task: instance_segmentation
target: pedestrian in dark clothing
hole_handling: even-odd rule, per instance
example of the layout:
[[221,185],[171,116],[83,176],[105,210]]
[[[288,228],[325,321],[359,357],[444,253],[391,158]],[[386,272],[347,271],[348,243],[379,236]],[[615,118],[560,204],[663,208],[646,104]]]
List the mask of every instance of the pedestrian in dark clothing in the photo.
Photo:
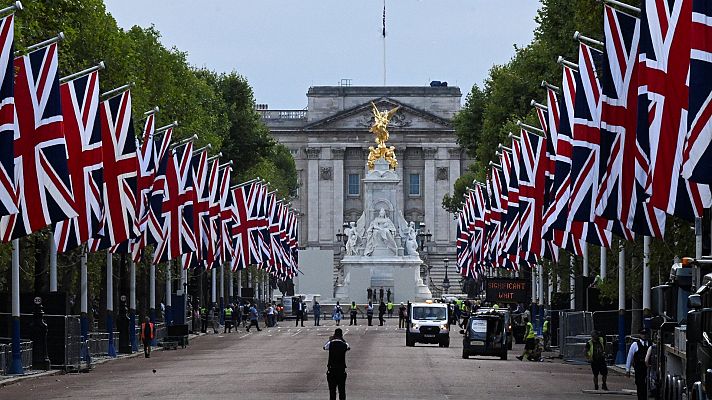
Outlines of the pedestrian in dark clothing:
[[353,326],[351,325],[357,326],[357,317],[358,309],[355,302],[352,302],[350,312],[350,321],[349,326]]
[[258,312],[254,304],[251,304],[249,310],[250,325],[248,325],[246,331],[249,332],[251,327],[254,326],[257,328],[257,331],[261,331],[260,327],[258,322],[259,316]]
[[208,311],[206,307],[201,307],[200,310],[201,329],[201,333],[207,333],[208,315]]
[[386,305],[382,300],[381,302],[378,309],[379,313],[379,326],[383,326],[385,321],[384,318],[384,316],[386,312]]
[[299,326],[301,320],[301,325],[303,328],[305,305],[301,300],[297,302],[296,307],[296,317],[295,326]]
[[314,325],[316,326],[320,326],[321,307],[319,303],[315,300],[313,311],[314,313]]
[[329,351],[329,355],[327,367],[327,379],[331,400],[336,400],[336,393],[338,388],[339,400],[346,400],[345,390],[346,372],[345,356],[346,352],[350,350],[350,346],[343,338],[343,333],[341,329],[337,327],[333,335],[323,347],[323,349]]
[[635,371],[635,381],[638,400],[648,399],[647,383],[648,369],[645,361],[648,350],[651,345],[650,341],[648,339],[648,333],[646,329],[640,330],[640,339],[632,343],[629,349],[626,364],[626,376],[630,378],[630,373],[631,365]]
[[591,339],[586,344],[586,359],[590,362],[593,375],[594,387],[595,391],[599,389],[598,380],[598,376],[601,375],[602,379],[602,388],[604,391],[608,391],[607,382],[607,376],[608,372],[607,368],[605,350],[605,339],[600,336],[598,332],[594,330],[591,334]]
[[384,299],[384,290],[382,286],[379,290],[379,301],[381,301],[381,303]]
[[404,328],[406,328],[407,322],[406,323],[407,317],[407,309],[403,302],[401,302],[400,305],[398,313],[399,317],[399,329]]
[[371,301],[370,303],[370,300],[366,308],[367,318],[368,326],[372,326],[372,320],[374,312],[374,307]]

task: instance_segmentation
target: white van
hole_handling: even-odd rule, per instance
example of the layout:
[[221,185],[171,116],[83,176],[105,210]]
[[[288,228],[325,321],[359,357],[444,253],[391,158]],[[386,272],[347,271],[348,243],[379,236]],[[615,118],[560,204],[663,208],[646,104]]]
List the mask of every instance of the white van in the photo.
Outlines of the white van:
[[406,346],[410,347],[414,346],[416,342],[437,344],[441,347],[449,347],[449,312],[447,304],[426,301],[425,303],[411,303],[408,312],[408,323],[406,329]]

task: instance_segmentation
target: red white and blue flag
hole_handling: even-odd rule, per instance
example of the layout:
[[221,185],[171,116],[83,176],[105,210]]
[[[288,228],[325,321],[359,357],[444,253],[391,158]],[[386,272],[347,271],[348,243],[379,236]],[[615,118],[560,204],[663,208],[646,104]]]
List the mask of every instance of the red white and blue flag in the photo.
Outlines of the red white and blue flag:
[[78,216],[55,224],[54,238],[58,252],[64,252],[78,247],[98,234],[103,216],[103,163],[101,125],[99,115],[99,72],[95,71],[87,75],[62,84],[60,90],[63,105],[64,131],[67,147],[67,159]]
[[18,207],[15,194],[14,173],[14,161],[13,144],[15,135],[14,75],[13,59],[14,49],[14,14],[0,19],[0,149],[4,149],[0,153],[0,217],[18,213]]
[[519,223],[520,249],[520,258],[532,263],[538,262],[543,250],[542,245],[542,221],[546,180],[546,170],[548,166],[548,160],[546,156],[545,141],[541,136],[523,129],[520,134],[520,144],[521,152],[519,174],[519,210],[520,214]]
[[27,235],[54,223],[77,217],[67,162],[67,149],[62,124],[63,120],[58,75],[58,47],[55,43],[15,59],[14,66],[17,73],[15,81],[15,99],[16,127],[13,145],[14,157],[14,170],[15,198],[19,213],[3,217],[0,223],[0,240],[5,242]]
[[262,185],[257,182],[248,182],[233,189],[233,194],[235,213],[235,222],[232,228],[231,234],[235,246],[234,249],[233,270],[238,270],[243,269],[251,265],[261,264],[263,261],[259,242],[263,223],[261,216],[260,207]]

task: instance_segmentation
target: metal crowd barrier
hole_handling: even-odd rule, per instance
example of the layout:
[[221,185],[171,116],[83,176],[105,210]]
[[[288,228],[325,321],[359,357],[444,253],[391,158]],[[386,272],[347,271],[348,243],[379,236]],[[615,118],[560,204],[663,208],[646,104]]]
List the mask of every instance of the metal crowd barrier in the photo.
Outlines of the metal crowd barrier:
[[[0,349],[2,349],[2,356],[0,356],[2,360],[2,374],[6,374],[10,368],[12,360],[12,351],[11,338],[0,337]],[[22,365],[24,369],[31,369],[32,365],[32,341],[24,339],[20,341]]]
[[561,312],[559,315],[559,329],[558,334],[560,346],[560,354],[564,359],[571,360],[585,360],[585,347],[586,343],[590,338],[590,333],[593,329],[593,317],[592,312],[578,311],[572,312]]
[[108,352],[108,333],[104,332],[89,332],[88,339],[88,345],[91,357],[107,356]]

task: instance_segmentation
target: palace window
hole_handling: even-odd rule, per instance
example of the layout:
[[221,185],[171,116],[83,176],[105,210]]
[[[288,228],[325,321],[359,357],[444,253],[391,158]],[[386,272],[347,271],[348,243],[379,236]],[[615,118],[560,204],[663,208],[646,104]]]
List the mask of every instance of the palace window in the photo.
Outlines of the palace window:
[[418,174],[410,174],[409,177],[409,195],[414,196],[418,196],[421,194],[420,185],[420,175]]
[[360,175],[356,173],[350,173],[352,174],[348,174],[348,195],[351,196],[358,196],[360,193]]

